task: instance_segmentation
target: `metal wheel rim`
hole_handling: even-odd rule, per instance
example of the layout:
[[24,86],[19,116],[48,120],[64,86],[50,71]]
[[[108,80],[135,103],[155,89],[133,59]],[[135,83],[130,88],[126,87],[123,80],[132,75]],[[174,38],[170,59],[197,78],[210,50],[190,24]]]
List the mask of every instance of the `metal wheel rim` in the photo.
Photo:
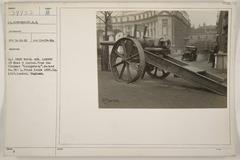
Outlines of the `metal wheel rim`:
[[[110,67],[114,78],[118,81],[123,81],[129,83],[135,82],[137,80],[142,76],[145,66],[145,60],[144,51],[141,45],[136,39],[130,38],[126,37],[128,38],[122,38],[117,41],[114,45],[111,52],[110,59]],[[138,57],[138,63],[136,68],[131,70],[129,68],[131,67],[129,66],[133,64],[134,59],[137,59]],[[123,74],[128,74],[128,78],[126,79],[122,78]],[[123,53],[124,54],[120,54],[119,49],[119,47],[122,47]],[[131,75],[131,71],[133,71],[134,69],[136,73],[135,75]],[[137,53],[130,53],[129,49],[133,50]],[[119,72],[118,66],[120,66],[120,68],[122,64],[122,68]],[[117,62],[117,58],[123,59],[121,60],[119,61],[121,62]],[[129,47],[130,41],[132,46]]]

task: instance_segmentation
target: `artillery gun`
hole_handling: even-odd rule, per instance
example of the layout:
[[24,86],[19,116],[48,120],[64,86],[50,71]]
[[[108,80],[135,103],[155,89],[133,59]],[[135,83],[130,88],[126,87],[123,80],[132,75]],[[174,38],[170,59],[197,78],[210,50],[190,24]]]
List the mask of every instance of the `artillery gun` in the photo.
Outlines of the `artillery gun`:
[[145,73],[147,73],[152,77],[162,79],[166,78],[170,73],[172,73],[177,76],[192,82],[196,83],[206,89],[221,95],[227,95],[227,85],[225,81],[219,77],[211,74],[204,70],[194,67],[175,58],[170,55],[170,41],[162,41],[162,39],[157,40],[152,38],[146,37],[146,31],[147,27],[144,27],[143,35],[141,38],[137,38],[136,34],[138,30],[138,26],[135,25],[134,30],[133,36],[128,36],[120,39],[115,42],[104,41],[99,44],[106,46],[113,46],[110,56],[110,66],[113,76],[117,81],[129,83],[135,82],[137,80],[144,77]]

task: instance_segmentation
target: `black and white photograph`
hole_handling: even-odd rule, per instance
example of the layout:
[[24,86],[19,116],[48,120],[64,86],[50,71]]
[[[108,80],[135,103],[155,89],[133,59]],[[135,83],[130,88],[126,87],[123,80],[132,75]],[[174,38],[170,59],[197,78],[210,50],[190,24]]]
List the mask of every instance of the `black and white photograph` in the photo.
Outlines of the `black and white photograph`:
[[132,0],[118,1],[111,0],[62,2],[37,2],[23,0],[15,1],[6,0],[3,4],[3,19],[2,23],[3,31],[3,72],[4,78],[2,104],[3,113],[2,126],[0,123],[0,142],[0,159],[17,159],[23,157],[42,157],[47,159],[68,157],[67,159],[86,157],[93,158],[103,157],[110,158],[153,158],[157,157],[167,159],[186,157],[195,159],[199,157],[220,158],[234,158],[238,149],[238,143],[236,135],[238,96],[240,66],[239,64],[240,56],[239,52],[240,44],[237,40],[237,29],[240,25],[236,3],[231,1],[189,0],[185,2],[176,0],[166,1],[136,1]]
[[227,77],[228,37],[228,11],[210,10],[148,10],[143,11],[100,11],[96,12],[97,40],[98,68],[98,74],[99,108],[200,108],[227,108]]

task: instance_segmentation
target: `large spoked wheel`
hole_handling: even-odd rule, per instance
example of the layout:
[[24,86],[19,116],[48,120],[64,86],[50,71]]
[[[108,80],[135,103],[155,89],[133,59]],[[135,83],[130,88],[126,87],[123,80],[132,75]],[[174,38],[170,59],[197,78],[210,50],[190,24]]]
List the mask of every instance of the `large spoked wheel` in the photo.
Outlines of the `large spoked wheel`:
[[163,69],[161,69],[152,65],[148,64],[146,68],[146,72],[149,73],[147,74],[153,78],[161,79],[165,79],[170,73],[171,72],[168,72]]
[[114,77],[117,81],[121,81],[129,83],[133,82],[137,80],[142,76],[145,66],[145,62],[144,51],[140,43],[136,40],[132,38],[121,38],[114,44],[110,57],[110,65],[112,73]]

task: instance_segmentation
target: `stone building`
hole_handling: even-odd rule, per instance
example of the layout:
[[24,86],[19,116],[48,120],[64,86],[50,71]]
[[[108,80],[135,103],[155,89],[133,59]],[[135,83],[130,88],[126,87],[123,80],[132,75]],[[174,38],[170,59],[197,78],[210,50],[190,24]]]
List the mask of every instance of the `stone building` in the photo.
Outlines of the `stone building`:
[[[190,21],[187,12],[183,11],[127,11],[123,12],[114,12],[111,17],[111,29],[108,30],[109,40],[116,40],[123,36],[132,35],[133,31],[134,25],[142,25],[147,26],[146,36],[151,37],[155,39],[163,38],[171,41],[172,48],[177,49],[183,49],[185,45],[185,39],[189,36],[190,26]],[[98,47],[100,47],[99,43],[103,38],[104,28],[105,24],[101,20],[97,18],[97,27]],[[143,33],[138,32],[136,36],[141,37]]]
[[224,53],[227,53],[228,37],[228,11],[222,11],[218,13],[217,29],[218,38],[217,42],[219,46],[219,50]]
[[217,44],[219,47],[219,52],[215,55],[216,63],[215,68],[224,71],[222,72],[227,72],[227,66],[228,48],[228,15],[228,11],[220,11],[218,15],[217,26]]
[[215,45],[216,45],[217,31],[217,26],[215,25],[206,25],[204,22],[203,25],[200,25],[196,28],[191,28],[191,31],[188,40],[189,40],[188,43],[189,45],[193,45],[197,47],[199,51],[204,52],[204,51],[208,51],[212,50]]

